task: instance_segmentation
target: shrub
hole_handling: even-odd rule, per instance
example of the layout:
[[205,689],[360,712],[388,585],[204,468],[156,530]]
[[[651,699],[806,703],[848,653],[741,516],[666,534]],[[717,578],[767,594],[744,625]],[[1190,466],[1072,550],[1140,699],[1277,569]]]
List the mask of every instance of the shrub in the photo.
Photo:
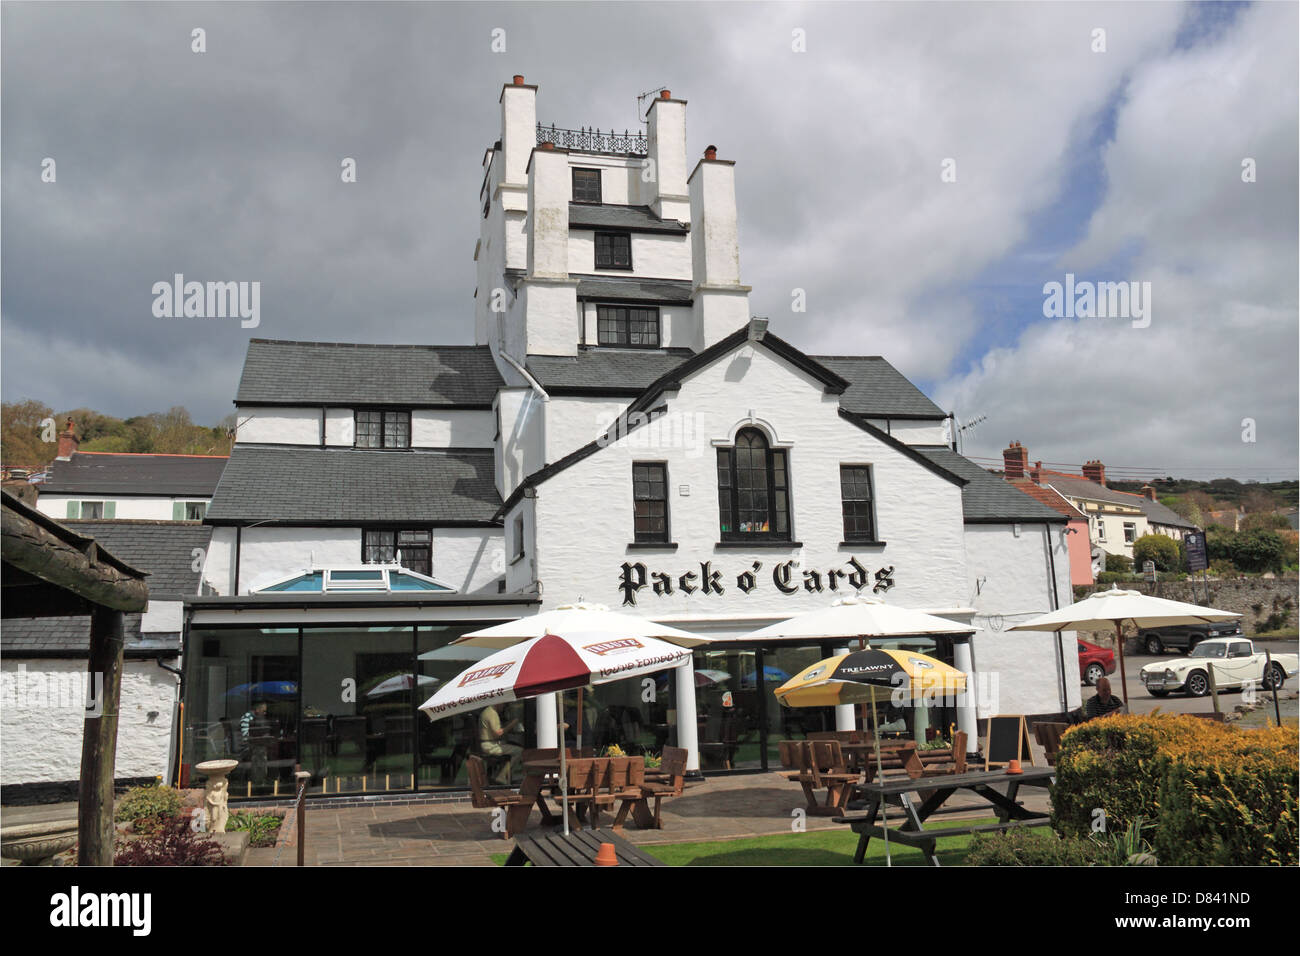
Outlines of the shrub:
[[253,847],[261,847],[274,846],[283,818],[275,814],[257,814],[250,812],[237,812],[230,815],[226,827],[228,831],[249,831],[249,845]]
[[1133,560],[1126,556],[1121,554],[1113,554],[1107,553],[1105,561],[1105,571],[1110,572],[1132,572],[1134,567]]
[[1162,715],[1120,715],[1090,722],[1065,732],[1057,761],[1057,781],[1052,797],[1053,826],[1067,837],[1087,837],[1097,809],[1104,811],[1107,832],[1115,835],[1148,819],[1155,819],[1154,850],[1162,865],[1232,864],[1237,865],[1297,863],[1297,743],[1294,731],[1283,729],[1243,730],[1186,716]]
[[1297,849],[1300,831],[1297,827],[1297,740],[1294,730],[1275,727],[1246,731],[1209,724],[1199,733],[1182,736],[1168,745],[1161,757],[1162,782],[1158,799],[1160,811],[1154,848],[1160,861],[1169,865],[1295,865],[1300,859]]
[[156,832],[135,840],[119,842],[114,859],[114,866],[224,866],[228,864],[221,846],[209,838],[194,831],[186,820],[177,818],[169,821]]
[[1105,848],[1092,840],[1072,837],[1063,839],[1051,831],[1022,829],[1017,829],[1000,833],[976,834],[970,844],[965,863],[970,866],[1083,866],[1092,864],[1104,858]]
[[1133,564],[1140,569],[1145,561],[1153,561],[1157,570],[1161,572],[1174,572],[1183,570],[1184,566],[1178,542],[1164,534],[1150,533],[1137,539],[1134,545]]
[[1103,585],[1114,583],[1132,583],[1141,579],[1129,572],[1120,572],[1104,571],[1097,575],[1096,584]]
[[1281,536],[1274,531],[1262,530],[1242,531],[1235,535],[1229,549],[1231,558],[1235,566],[1241,570],[1251,572],[1282,571],[1284,561],[1288,557],[1286,546]]
[[145,833],[156,832],[168,822],[180,814],[182,800],[179,791],[165,786],[143,786],[129,789],[117,805],[115,820],[129,822],[136,832]]

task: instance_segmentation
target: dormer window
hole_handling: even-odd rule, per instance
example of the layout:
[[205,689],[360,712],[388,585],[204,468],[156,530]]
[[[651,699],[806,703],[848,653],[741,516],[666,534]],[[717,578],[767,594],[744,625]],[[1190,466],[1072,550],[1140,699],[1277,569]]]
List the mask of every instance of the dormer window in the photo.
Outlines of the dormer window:
[[595,267],[599,269],[617,269],[628,270],[632,269],[630,245],[630,234],[597,232],[595,236]]
[[597,169],[590,169],[574,168],[572,172],[573,178],[573,201],[577,202],[598,204],[602,202],[601,185],[601,171]]
[[411,414],[409,410],[357,409],[355,415],[355,448],[411,448]]

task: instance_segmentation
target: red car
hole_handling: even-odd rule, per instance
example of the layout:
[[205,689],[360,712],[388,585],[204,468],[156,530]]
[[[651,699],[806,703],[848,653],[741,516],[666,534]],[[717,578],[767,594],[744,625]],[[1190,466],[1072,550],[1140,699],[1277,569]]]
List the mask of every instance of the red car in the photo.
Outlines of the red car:
[[1085,641],[1078,640],[1078,654],[1081,678],[1088,686],[1095,686],[1102,676],[1114,673],[1116,669],[1115,655],[1113,651]]

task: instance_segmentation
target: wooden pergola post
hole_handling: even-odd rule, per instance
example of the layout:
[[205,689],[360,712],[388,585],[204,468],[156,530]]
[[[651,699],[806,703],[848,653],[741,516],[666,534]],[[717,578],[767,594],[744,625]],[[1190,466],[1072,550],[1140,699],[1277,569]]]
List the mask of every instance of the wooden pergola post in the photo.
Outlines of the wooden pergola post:
[[[113,818],[115,765],[121,678],[124,656],[124,612],[101,606],[92,608],[88,669],[89,690],[84,725],[81,775],[79,783],[78,826],[80,837],[78,847],[78,866],[112,866],[115,844],[115,831]],[[90,694],[95,694],[92,710]]]

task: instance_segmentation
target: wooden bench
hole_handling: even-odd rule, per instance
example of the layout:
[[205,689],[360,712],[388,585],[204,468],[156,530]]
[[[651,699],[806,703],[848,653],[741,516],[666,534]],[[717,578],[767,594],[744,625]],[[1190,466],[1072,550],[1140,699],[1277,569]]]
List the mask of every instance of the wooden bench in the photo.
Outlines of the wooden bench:
[[479,809],[491,809],[494,813],[503,810],[505,814],[505,825],[502,838],[510,838],[522,832],[526,827],[533,803],[538,799],[538,793],[535,783],[530,783],[526,777],[524,785],[518,793],[505,793],[489,791],[487,771],[483,759],[473,754],[466,761],[467,773],[471,790],[471,805]]
[[[614,825],[616,831],[621,829],[630,810],[640,828],[662,829],[662,801],[683,795],[685,787],[685,776],[688,753],[684,748],[664,747],[660,768],[644,768],[639,786],[641,796],[639,800],[620,798],[622,804]],[[653,810],[648,802],[653,798]]]
[[[1009,830],[1030,827],[1050,826],[1050,818],[1015,820],[998,823],[916,830],[888,828],[888,838],[891,843],[897,843],[913,848],[920,849],[934,866],[939,866],[935,843],[940,839],[989,832],[1001,832]],[[834,818],[833,822],[850,824],[855,833],[868,838],[885,836],[885,827],[877,823],[867,823],[867,811],[856,811],[854,815]],[[854,856],[854,864],[861,864],[865,856],[866,841],[860,839],[858,848]]]

